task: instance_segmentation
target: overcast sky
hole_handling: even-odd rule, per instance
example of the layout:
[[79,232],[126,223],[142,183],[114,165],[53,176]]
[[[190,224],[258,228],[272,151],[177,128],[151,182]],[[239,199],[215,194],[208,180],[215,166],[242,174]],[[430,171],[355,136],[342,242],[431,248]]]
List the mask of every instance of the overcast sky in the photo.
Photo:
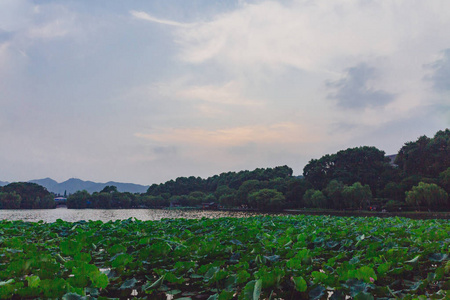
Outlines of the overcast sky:
[[46,1],[0,0],[0,181],[21,181],[50,177],[60,182],[73,177],[100,182],[111,180],[144,184],[159,183],[182,176],[210,176],[224,172],[289,165],[297,176],[310,159],[351,147],[375,146],[389,154],[397,153],[402,145],[423,135],[433,136],[436,131],[450,127],[450,0],[414,1],[410,0],[262,1],[164,0],[142,1]]

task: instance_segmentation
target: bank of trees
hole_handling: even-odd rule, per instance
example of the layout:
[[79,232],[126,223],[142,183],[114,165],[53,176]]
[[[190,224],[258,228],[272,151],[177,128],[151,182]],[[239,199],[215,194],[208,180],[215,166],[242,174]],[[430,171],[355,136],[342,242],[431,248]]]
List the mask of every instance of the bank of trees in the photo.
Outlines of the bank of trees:
[[11,183],[3,187],[0,187],[0,209],[41,209],[54,208],[55,204],[53,195],[47,191],[44,187],[34,183],[22,182],[14,182],[16,183]]
[[[102,191],[91,194],[85,191],[79,191],[69,196],[67,202],[68,208],[128,208],[143,207],[152,208],[174,206],[199,206],[203,203],[214,202],[225,208],[251,208],[263,210],[276,210],[286,208],[313,208],[346,210],[384,208],[391,210],[407,209],[422,210],[449,210],[450,176],[450,129],[437,132],[432,138],[423,136],[414,141],[405,143],[399,151],[394,164],[386,157],[385,152],[373,147],[366,146],[351,148],[310,160],[303,170],[303,176],[295,177],[290,167],[260,168],[251,171],[229,172],[203,179],[199,177],[182,177],[159,184],[152,184],[144,194],[120,193],[115,186],[107,186]],[[53,197],[43,188],[35,184],[27,183],[14,183],[0,189],[0,208],[47,208],[54,207]]]
[[[303,192],[295,183],[300,180],[292,176],[292,169],[286,166],[274,167],[276,168],[258,169],[251,171],[232,172],[224,173],[205,179],[197,177],[182,177],[157,185],[152,185],[145,194],[120,193],[113,187],[105,187],[101,192],[90,194],[85,191],[79,191],[69,196],[67,200],[67,208],[156,208],[172,206],[188,206],[195,207],[207,203],[215,202],[224,207],[230,207],[252,208],[264,210],[271,210],[280,209],[292,202],[296,202],[296,196],[301,196]],[[291,203],[296,208],[296,203]]]
[[312,186],[302,198],[303,205],[311,207],[342,209],[366,209],[372,207],[392,209],[449,210],[448,194],[450,190],[450,129],[437,132],[433,138],[422,136],[415,141],[406,143],[399,151],[393,165],[386,156],[384,152],[374,147],[363,147],[351,148],[332,154],[325,155],[319,159],[313,159],[304,168],[305,181]]

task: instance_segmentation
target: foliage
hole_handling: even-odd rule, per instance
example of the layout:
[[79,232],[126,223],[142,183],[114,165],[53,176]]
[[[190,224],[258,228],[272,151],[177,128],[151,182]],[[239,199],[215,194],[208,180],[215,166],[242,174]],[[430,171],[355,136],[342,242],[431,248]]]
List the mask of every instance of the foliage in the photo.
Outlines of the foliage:
[[86,190],[81,190],[83,191],[78,191],[73,194],[70,195],[67,199],[67,207],[76,209],[87,208],[90,204],[91,198],[90,200],[91,196]]
[[170,294],[176,299],[301,299],[322,299],[330,295],[334,299],[448,299],[450,264],[447,251],[450,246],[450,225],[448,220],[410,220],[402,218],[346,218],[322,216],[261,216],[252,218],[190,219],[169,219],[145,222],[133,219],[103,223],[99,221],[69,223],[59,220],[54,223],[31,223],[20,221],[0,221],[1,242],[0,255],[0,299],[41,298],[86,299],[131,298],[167,299]]
[[390,172],[393,168],[388,162],[384,152],[374,147],[364,146],[343,150],[331,155],[326,155],[318,159],[313,159],[304,167],[303,174],[306,180],[310,182],[315,189],[324,189],[330,181],[334,179],[342,182],[345,184],[351,184],[355,182],[360,182],[365,185],[367,184],[374,189],[384,186],[384,177],[382,175]]
[[406,192],[406,202],[411,205],[415,205],[420,210],[420,206],[425,206],[434,209],[440,209],[448,207],[448,196],[447,192],[435,184],[431,184],[420,182],[417,186],[413,187],[411,191]]
[[282,208],[285,198],[282,193],[274,189],[262,189],[251,193],[248,197],[248,203],[253,207],[255,207],[260,210],[277,210]]
[[435,178],[442,172],[450,167],[450,129],[446,129],[443,131],[438,131],[432,139],[425,136],[421,136],[414,142],[408,142],[400,149],[395,162],[405,174],[405,176],[418,175]]
[[236,196],[236,201],[242,205],[247,205],[248,203],[248,197],[251,193],[260,189],[261,187],[261,182],[258,180],[249,180],[247,181],[246,181],[241,185],[237,191]]
[[14,182],[2,187],[2,191],[8,193],[15,193],[20,196],[21,199],[20,204],[20,208],[31,209],[41,208],[40,204],[40,200],[51,194],[43,187],[39,185],[34,183],[24,182]]
[[359,181],[350,186],[345,186],[342,192],[343,197],[345,202],[345,208],[356,209],[366,209],[370,203],[372,199],[372,193],[368,185],[363,186]]
[[439,185],[446,190],[447,193],[450,193],[450,167],[444,171],[439,174]]
[[[287,166],[281,166],[273,168],[259,168],[252,171],[246,171],[222,173],[205,179],[198,177],[180,177],[175,180],[171,180],[161,184],[154,184],[149,187],[147,194],[152,195],[159,195],[163,193],[168,193],[171,195],[187,195],[192,192],[199,191],[206,193],[214,192],[221,186],[228,186],[228,187],[236,190],[245,182],[249,180],[269,181],[278,178],[288,178],[292,176],[292,169]],[[220,198],[221,195],[216,198]]]
[[19,209],[20,207],[21,200],[21,196],[19,195],[14,192],[10,193],[4,192],[5,193],[0,193],[0,208],[5,209]]
[[333,208],[338,209],[343,209],[344,207],[343,191],[345,186],[342,182],[335,179],[334,179],[329,182],[327,186],[324,190],[324,194],[326,195],[330,202],[330,206]]

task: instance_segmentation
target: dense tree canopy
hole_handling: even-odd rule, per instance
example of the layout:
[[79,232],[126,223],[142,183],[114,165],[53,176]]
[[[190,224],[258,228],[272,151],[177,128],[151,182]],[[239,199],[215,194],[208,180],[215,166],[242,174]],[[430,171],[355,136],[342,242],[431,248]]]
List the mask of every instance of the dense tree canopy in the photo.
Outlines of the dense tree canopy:
[[16,183],[11,183],[5,186],[0,189],[5,193],[14,193],[20,196],[20,208],[26,209],[45,208],[53,208],[55,203],[50,201],[53,200],[51,195],[45,188],[40,185],[34,183],[24,182],[14,182]]
[[448,194],[441,188],[435,184],[431,184],[420,182],[418,185],[413,187],[412,190],[406,193],[406,201],[408,204],[416,206],[420,210],[421,207],[424,207],[436,209],[440,209],[448,207]]
[[421,136],[414,142],[407,142],[400,150],[396,158],[395,162],[404,173],[404,176],[410,176],[417,175],[436,178],[442,172],[450,167],[450,129],[445,129],[447,130],[437,132],[433,138],[429,138],[425,136]]
[[394,168],[389,164],[389,160],[385,156],[385,152],[373,147],[364,146],[364,147],[351,148],[343,150],[331,155],[325,155],[319,159],[313,159],[305,166],[303,175],[307,181],[311,183],[314,188],[319,189],[325,188],[330,181],[334,179],[342,182],[345,184],[352,184],[355,182],[359,182],[363,184],[367,184],[374,190],[384,185],[385,178],[384,175],[394,171]]
[[[106,186],[102,191],[91,194],[85,191],[80,191],[68,196],[67,204],[69,208],[158,208],[170,206],[183,206],[200,207],[208,203],[214,202],[224,207],[272,210],[287,208],[302,208],[306,207],[330,209],[366,209],[376,203],[377,208],[401,209],[433,209],[446,210],[450,209],[446,196],[450,190],[450,129],[436,132],[433,138],[422,136],[414,142],[407,142],[400,150],[393,165],[384,152],[374,147],[365,146],[345,149],[334,154],[327,154],[318,159],[313,159],[304,167],[303,176],[292,176],[292,169],[286,166],[271,168],[259,168],[252,171],[229,172],[203,179],[199,177],[182,177],[159,184],[152,184],[144,194],[120,193],[115,186]],[[53,196],[44,188],[36,184],[19,182],[0,188],[0,208],[54,208]]]

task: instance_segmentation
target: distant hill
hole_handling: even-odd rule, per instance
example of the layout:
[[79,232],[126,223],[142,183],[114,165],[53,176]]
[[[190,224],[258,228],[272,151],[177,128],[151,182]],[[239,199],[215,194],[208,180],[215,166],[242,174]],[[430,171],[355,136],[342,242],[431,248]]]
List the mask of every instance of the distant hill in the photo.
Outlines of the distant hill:
[[124,183],[115,182],[111,181],[106,183],[98,183],[90,181],[84,181],[80,179],[72,178],[66,181],[59,183],[49,177],[44,179],[30,180],[29,182],[35,183],[45,187],[49,191],[58,194],[64,194],[65,190],[68,195],[80,190],[85,190],[90,193],[97,192],[101,191],[105,186],[116,186],[119,192],[143,193],[146,192],[149,186],[139,185],[140,184]]
[[4,186],[10,183],[8,182],[0,181],[0,186]]

